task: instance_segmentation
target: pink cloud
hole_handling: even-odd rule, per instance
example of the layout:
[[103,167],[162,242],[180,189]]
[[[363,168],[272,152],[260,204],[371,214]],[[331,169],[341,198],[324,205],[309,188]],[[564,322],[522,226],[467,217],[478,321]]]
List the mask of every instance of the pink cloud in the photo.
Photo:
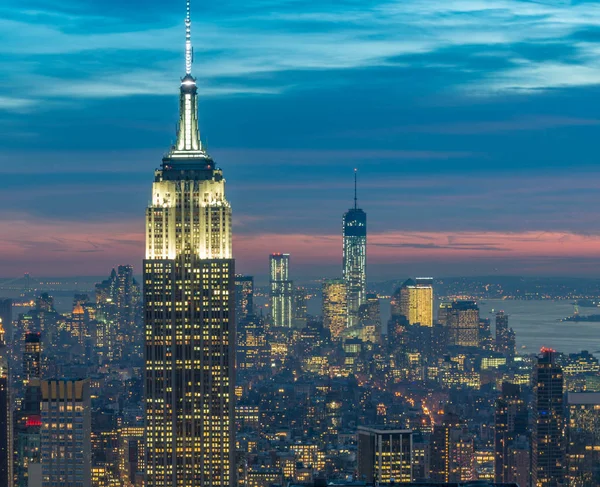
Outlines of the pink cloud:
[[[16,219],[0,221],[0,275],[8,277],[21,275],[25,272],[40,276],[57,275],[65,276],[106,274],[112,266],[124,263],[132,263],[139,269],[144,249],[143,221],[137,220],[118,222],[67,222],[44,220]],[[475,262],[503,263],[532,262],[529,268],[523,267],[523,272],[540,270],[540,262],[564,262],[570,259],[600,259],[600,235],[585,235],[567,232],[526,231],[522,232],[414,232],[394,232],[369,234],[369,265],[374,269],[400,265],[409,265],[419,262],[430,265]],[[291,252],[293,264],[299,272],[317,275],[324,269],[336,269],[340,266],[342,241],[340,235],[328,234],[315,235],[262,233],[255,235],[237,234],[234,238],[234,252],[240,271],[266,275],[269,252]]]

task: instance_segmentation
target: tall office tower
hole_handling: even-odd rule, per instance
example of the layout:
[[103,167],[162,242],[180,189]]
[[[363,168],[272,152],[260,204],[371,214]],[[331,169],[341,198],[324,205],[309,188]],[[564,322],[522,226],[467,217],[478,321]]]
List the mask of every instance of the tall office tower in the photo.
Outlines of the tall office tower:
[[491,332],[491,320],[488,318],[480,318],[479,323],[479,346],[482,350],[489,351],[494,351],[495,347]]
[[467,432],[466,423],[453,413],[447,413],[443,416],[441,424],[435,426],[431,439],[430,477],[435,482],[458,482],[472,479],[472,455],[468,458],[467,452],[473,449],[473,439]]
[[446,314],[445,319],[449,334],[449,345],[468,347],[479,347],[479,309],[474,301],[454,301],[448,305],[444,303],[440,307]]
[[359,316],[360,336],[363,341],[374,343],[380,343],[381,335],[381,309],[379,297],[375,294],[367,294],[365,303],[362,304],[359,310]]
[[395,294],[393,314],[405,317],[406,321],[411,325],[418,324],[429,327],[433,326],[433,278],[417,278],[405,281]]
[[135,316],[137,300],[138,287],[133,276],[133,266],[129,265],[119,265],[117,271],[117,281],[116,296],[117,306],[119,310],[121,326],[125,328],[134,326],[135,322]]
[[9,298],[0,298],[0,319],[2,322],[5,331],[6,341],[11,342],[14,334],[12,322],[12,307],[13,301]]
[[590,487],[600,485],[600,392],[569,392],[567,397],[568,417],[568,470],[567,477],[568,485],[574,487]]
[[496,400],[495,415],[495,482],[517,482],[519,458],[515,457],[515,443],[521,438],[527,436],[528,420],[528,413],[526,405],[521,393],[520,385],[503,382],[501,396]]
[[145,450],[144,437],[144,428],[140,426],[127,426],[120,429],[119,434],[119,445],[118,449],[119,463],[119,468],[121,479],[127,479],[124,486],[132,486],[136,485],[136,478],[140,473],[144,471]]
[[293,288],[293,283],[289,278],[290,254],[275,253],[270,255],[270,293],[271,309],[273,324],[276,327],[290,328],[292,326]]
[[556,487],[563,486],[565,481],[565,411],[563,399],[563,374],[562,369],[556,360],[556,353],[549,349],[542,349],[541,353],[534,371],[534,391],[535,403],[533,413],[532,454],[532,485],[536,487]]
[[347,289],[348,327],[358,326],[358,314],[360,306],[366,301],[366,264],[367,242],[367,217],[365,212],[357,206],[357,196],[356,171],[355,169],[354,208],[348,210],[343,217],[343,276]]
[[26,332],[24,339],[24,344],[22,360],[23,366],[23,382],[25,386],[24,397],[19,409],[15,411],[14,432],[16,451],[14,470],[15,487],[25,487],[37,485],[41,486],[41,413],[40,409],[41,395],[40,381],[41,373],[41,334],[37,332]]
[[2,321],[0,321],[0,487],[7,487],[12,486],[13,473],[12,470],[13,452],[12,441],[12,416],[10,392],[9,356],[5,341],[5,333]]
[[91,404],[89,379],[53,379],[41,381],[41,427],[42,487],[91,487]]
[[42,350],[41,341],[41,332],[27,332],[24,338],[23,361],[23,379],[26,386],[32,379],[41,377],[41,354]]
[[496,327],[496,350],[507,356],[514,356],[515,352],[514,335],[508,325],[508,315],[503,312],[505,311],[500,311],[496,313],[495,323]]
[[267,366],[269,355],[268,345],[266,340],[265,323],[262,316],[252,314],[247,316],[240,322],[237,328],[237,346],[236,351],[237,359],[236,363],[239,370],[255,373],[263,371]]
[[89,321],[86,316],[85,310],[80,302],[75,302],[72,312],[71,323],[71,332],[73,336],[78,340],[79,344],[83,345],[88,334],[88,329]]
[[305,327],[307,323],[307,307],[308,295],[307,291],[305,287],[295,287],[293,294],[293,310],[292,323],[294,327],[301,329]]
[[358,426],[358,471],[359,479],[371,483],[377,483],[388,484],[398,482],[411,482],[413,478],[412,472],[413,458],[412,453],[413,431],[387,427],[370,427]]
[[254,314],[254,306],[253,302],[254,290],[254,281],[252,276],[235,275],[235,300],[236,306],[235,310],[236,321],[238,324],[244,320],[248,315]]
[[347,293],[346,282],[341,279],[333,279],[329,280],[325,280],[322,287],[322,304],[323,326],[330,331],[331,337],[334,340],[340,339],[343,332],[346,329],[348,321],[347,298]]
[[160,169],[156,170],[152,191],[152,201],[146,212],[146,257],[144,263],[144,296],[146,325],[145,394],[147,445],[146,487],[229,486],[234,485],[234,438],[235,306],[234,261],[232,257],[231,207],[225,196],[225,182],[223,174],[203,147],[198,128],[196,79],[191,75],[192,59],[190,9],[188,0],[186,23],[186,72],[180,86],[180,120],[175,144],[164,158]]

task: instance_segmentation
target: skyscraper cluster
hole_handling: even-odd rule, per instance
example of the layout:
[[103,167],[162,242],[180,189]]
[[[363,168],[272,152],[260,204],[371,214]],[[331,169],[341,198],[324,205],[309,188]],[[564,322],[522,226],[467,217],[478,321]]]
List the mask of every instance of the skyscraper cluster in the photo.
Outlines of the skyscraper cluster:
[[[191,12],[188,0],[185,22],[185,71],[179,86],[179,120],[175,141],[154,172],[150,201],[145,213],[145,255],[139,285],[132,265],[119,265],[89,293],[71,288],[56,295],[37,288],[28,274],[23,294],[35,296],[35,301],[0,299],[0,487],[349,487],[413,485],[523,487],[591,487],[600,485],[600,361],[587,351],[565,355],[544,347],[540,354],[518,353],[512,317],[502,311],[482,314],[481,289],[442,293],[440,280],[421,277],[367,286],[367,216],[358,206],[356,171],[354,181],[354,204],[343,216],[340,276],[306,283],[295,280],[290,253],[271,253],[267,287],[250,276],[235,273],[232,230],[232,209],[226,194],[224,173],[208,153],[199,131],[198,83],[192,72]],[[13,320],[13,305],[26,308]]]

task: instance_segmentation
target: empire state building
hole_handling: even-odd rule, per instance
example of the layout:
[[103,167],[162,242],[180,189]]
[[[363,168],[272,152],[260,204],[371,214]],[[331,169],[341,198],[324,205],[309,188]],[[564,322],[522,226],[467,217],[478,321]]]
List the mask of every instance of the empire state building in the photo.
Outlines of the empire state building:
[[233,485],[233,409],[235,322],[234,317],[234,261],[232,257],[231,208],[226,198],[223,174],[203,147],[198,129],[196,80],[192,75],[192,58],[190,8],[188,0],[186,23],[186,73],[181,82],[179,123],[176,142],[155,172],[151,201],[146,212],[146,253],[144,263],[145,338],[145,395],[147,448],[146,483],[147,487],[204,487]]

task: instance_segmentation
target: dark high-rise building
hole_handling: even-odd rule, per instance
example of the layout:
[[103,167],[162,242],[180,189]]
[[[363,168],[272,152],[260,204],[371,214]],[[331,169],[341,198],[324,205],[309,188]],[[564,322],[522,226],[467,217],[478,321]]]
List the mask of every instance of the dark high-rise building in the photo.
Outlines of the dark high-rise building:
[[348,327],[351,328],[358,325],[358,313],[361,305],[365,302],[366,296],[366,264],[367,242],[367,217],[365,212],[357,206],[356,177],[356,170],[355,173],[355,184],[354,207],[346,212],[343,217],[343,276],[347,289]]
[[5,341],[5,333],[2,322],[0,324],[0,487],[7,487],[12,486],[12,464],[13,460],[12,433],[12,415],[10,393],[9,361],[8,352]]
[[270,299],[272,320],[275,327],[291,328],[292,324],[293,302],[293,283],[289,278],[290,254],[275,253],[270,255]]
[[480,324],[478,305],[473,301],[455,301],[451,303],[442,303],[440,306],[440,316],[443,316],[443,320],[448,328],[448,344],[451,345],[465,347],[479,347],[479,330]]
[[25,334],[23,354],[23,379],[26,386],[32,378],[41,378],[41,353],[42,349],[41,340],[41,332],[28,332]]
[[360,333],[359,335],[363,341],[374,343],[379,343],[381,338],[381,310],[380,301],[377,294],[367,294],[365,303],[362,304],[359,310],[359,319]]
[[235,275],[235,285],[236,319],[237,323],[241,322],[249,315],[254,314],[254,306],[253,302],[254,292],[254,280],[252,276]]
[[443,416],[441,424],[435,426],[432,436],[431,443],[430,477],[437,482],[456,482],[473,479],[473,458],[474,454],[473,439],[467,431],[465,422],[453,413],[447,413]]
[[370,483],[377,482],[386,484],[408,482],[413,481],[412,470],[413,460],[412,453],[413,431],[389,427],[368,427],[358,426],[358,469],[359,479]]
[[41,466],[41,428],[42,424],[40,404],[42,399],[41,394],[40,379],[31,376],[25,388],[25,394],[19,410],[15,412],[15,451],[16,455],[14,467],[15,487],[21,487],[40,486],[42,477]]
[[570,487],[594,487],[600,485],[600,392],[569,392],[567,397],[568,415],[568,446],[567,450],[568,466],[567,480]]
[[150,487],[181,487],[185,486],[222,487],[234,485],[234,438],[235,288],[234,261],[232,257],[231,207],[225,196],[225,181],[223,174],[203,146],[198,129],[197,84],[191,73],[192,59],[189,1],[186,23],[186,72],[180,87],[180,118],[176,142],[155,172],[151,201],[146,213],[146,254],[144,262],[144,292],[146,337],[145,378],[146,438],[147,457],[145,486]]
[[564,485],[566,470],[565,447],[565,411],[563,397],[563,374],[562,369],[556,360],[556,352],[543,348],[534,371],[534,385],[535,403],[533,413],[532,454],[532,484],[536,487],[559,487]]
[[12,323],[12,307],[13,301],[9,298],[0,298],[0,319],[2,322],[4,328],[7,341],[12,341],[14,333]]
[[307,323],[307,306],[308,296],[306,288],[297,286],[294,290],[293,303],[293,313],[292,322],[294,327],[301,329],[305,327]]
[[479,323],[479,347],[483,350],[491,351],[495,350],[494,343],[491,332],[491,324],[490,319],[486,318],[480,318]]
[[515,444],[519,439],[527,437],[528,417],[528,412],[522,395],[520,385],[503,382],[501,396],[496,400],[495,419],[495,482],[517,482],[519,458],[515,455],[521,451],[515,448]]
[[41,485],[41,426],[42,426],[40,405],[41,401],[41,389],[40,385],[41,369],[41,355],[42,345],[40,332],[25,332],[22,362],[23,370],[24,396],[19,409],[15,413],[14,429],[15,447],[14,483],[15,487],[26,487],[36,485]]
[[509,328],[508,319],[509,317],[503,311],[499,311],[496,315],[495,325],[496,323],[496,332],[495,347],[497,351],[502,353],[508,357],[514,357],[515,353],[515,339],[514,332]]
[[269,356],[268,351],[268,345],[266,341],[265,322],[262,316],[252,314],[245,317],[239,324],[237,330],[237,347],[236,351],[237,359],[237,367],[242,371],[250,371],[256,373],[264,370],[267,365]]

